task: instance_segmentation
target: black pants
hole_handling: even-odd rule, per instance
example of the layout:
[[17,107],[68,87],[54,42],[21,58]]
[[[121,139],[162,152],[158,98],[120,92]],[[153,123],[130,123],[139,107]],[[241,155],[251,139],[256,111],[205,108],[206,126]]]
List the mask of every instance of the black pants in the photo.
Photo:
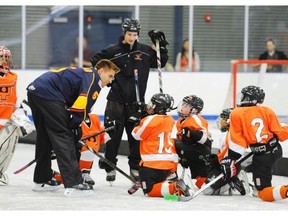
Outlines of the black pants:
[[190,146],[187,144],[183,145],[184,155],[184,157],[188,162],[191,174],[191,178],[196,178],[197,176],[206,177],[207,177],[209,169],[210,169],[205,163],[205,161],[201,159],[202,156],[209,155],[211,154],[211,150],[208,146],[201,144],[195,144]]
[[34,183],[44,183],[52,179],[51,158],[51,150],[55,150],[58,165],[64,184],[66,188],[80,183],[82,178],[77,159],[74,141],[74,135],[72,131],[69,127],[69,113],[66,111],[64,103],[59,101],[49,101],[36,96],[28,92],[28,99],[32,112],[37,134],[36,139],[36,153],[35,158],[38,160],[34,172]]
[[162,170],[145,167],[141,166],[139,170],[139,177],[144,194],[146,194],[150,192],[155,184],[163,182],[167,178],[170,173],[170,170]]
[[264,154],[260,155],[254,154],[252,160],[252,171],[254,184],[257,190],[261,190],[267,187],[271,187],[272,175],[272,168],[276,161],[282,157],[282,148],[280,144],[269,153]]
[[[106,144],[105,158],[109,160],[116,165],[117,161],[118,150],[120,145],[124,128],[126,129],[129,145],[130,154],[128,155],[130,169],[134,169],[139,170],[139,163],[141,159],[139,147],[140,142],[137,140],[135,140],[131,133],[134,128],[134,124],[129,122],[128,121],[129,117],[135,112],[135,108],[132,106],[121,104],[117,102],[112,101],[108,101],[106,106],[105,113],[105,121],[117,120],[121,122],[121,125],[118,130],[109,134],[111,138]],[[112,168],[106,164],[105,169],[108,172],[112,170]]]

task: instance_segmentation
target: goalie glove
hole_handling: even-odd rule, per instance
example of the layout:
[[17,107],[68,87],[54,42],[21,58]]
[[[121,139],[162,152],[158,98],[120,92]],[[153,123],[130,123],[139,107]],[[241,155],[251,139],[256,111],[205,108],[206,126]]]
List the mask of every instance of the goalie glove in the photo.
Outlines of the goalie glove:
[[11,119],[12,124],[19,127],[21,131],[21,136],[24,136],[30,134],[33,130],[34,132],[35,128],[33,124],[30,120],[28,116],[27,117],[27,112],[22,107],[17,109],[16,109],[12,115],[10,121]]
[[221,170],[224,175],[224,179],[225,181],[230,179],[232,177],[236,175],[237,173],[236,160],[232,159],[228,157],[226,157],[222,159],[220,164],[221,166]]
[[151,40],[156,47],[156,40],[160,41],[159,42],[159,46],[164,48],[165,50],[166,48],[166,46],[169,45],[169,44],[166,39],[165,35],[162,31],[156,30],[151,30],[148,32],[148,36],[152,39]]

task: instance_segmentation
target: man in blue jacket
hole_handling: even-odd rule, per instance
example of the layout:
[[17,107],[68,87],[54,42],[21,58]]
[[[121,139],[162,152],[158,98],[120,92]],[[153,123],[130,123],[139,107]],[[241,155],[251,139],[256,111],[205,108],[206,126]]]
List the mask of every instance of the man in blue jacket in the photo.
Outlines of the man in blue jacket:
[[82,121],[86,118],[97,98],[102,88],[113,81],[114,77],[120,70],[116,65],[109,60],[103,59],[96,64],[95,68],[61,68],[57,70],[52,70],[42,75],[29,84],[27,88],[28,94],[28,99],[31,109],[37,133],[36,142],[36,155],[37,163],[34,172],[34,179],[35,185],[33,191],[49,191],[59,189],[60,183],[52,178],[51,159],[51,150],[55,150],[58,165],[60,170],[65,188],[64,195],[70,195],[76,190],[90,190],[94,188],[84,182],[79,168],[74,141],[74,135],[73,130],[78,129]]

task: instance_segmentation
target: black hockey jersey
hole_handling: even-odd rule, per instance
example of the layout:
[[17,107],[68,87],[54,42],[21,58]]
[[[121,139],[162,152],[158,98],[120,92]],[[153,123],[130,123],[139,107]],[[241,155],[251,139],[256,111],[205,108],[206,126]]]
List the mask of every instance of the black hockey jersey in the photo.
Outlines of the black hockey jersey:
[[[118,66],[122,70],[115,77],[108,95],[106,99],[110,100],[125,104],[130,104],[136,101],[135,85],[134,80],[134,69],[138,69],[138,74],[140,98],[141,101],[144,101],[144,97],[145,95],[150,68],[157,68],[157,62],[156,51],[149,46],[135,41],[135,42],[131,50],[129,44],[123,44],[123,35],[117,44],[112,45],[95,54],[91,59],[92,66],[96,65],[98,61],[104,58],[110,60]],[[167,49],[160,48],[161,60],[161,67],[165,66],[168,60]]]

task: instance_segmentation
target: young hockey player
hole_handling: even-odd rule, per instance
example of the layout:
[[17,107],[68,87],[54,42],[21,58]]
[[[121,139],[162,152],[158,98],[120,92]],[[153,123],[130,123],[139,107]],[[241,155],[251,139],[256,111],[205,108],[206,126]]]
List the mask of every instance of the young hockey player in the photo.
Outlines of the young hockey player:
[[230,117],[229,145],[228,156],[221,160],[221,168],[225,179],[228,179],[234,176],[237,172],[237,167],[235,163],[244,153],[249,146],[253,153],[252,166],[253,181],[256,189],[255,194],[261,199],[265,201],[274,201],[288,198],[288,186],[284,185],[275,187],[271,185],[272,175],[272,166],[282,155],[282,148],[279,142],[288,139],[288,126],[281,126],[281,125],[275,113],[268,107],[260,105],[263,103],[265,96],[263,89],[252,85],[242,88],[239,106],[233,110]]
[[205,183],[208,172],[208,167],[204,161],[201,158],[211,154],[211,141],[208,134],[208,122],[202,117],[199,114],[203,108],[204,104],[203,100],[195,95],[190,95],[183,98],[182,102],[178,105],[178,112],[179,118],[176,125],[178,133],[177,134],[177,138],[181,140],[183,145],[182,146],[184,153],[181,160],[181,165],[185,168],[190,168],[191,174],[191,178],[196,180],[195,184],[199,189]]
[[51,149],[55,151],[57,161],[64,185],[65,189],[64,195],[69,195],[73,194],[75,190],[92,190],[92,186],[84,182],[79,168],[79,164],[76,155],[76,150],[74,142],[74,135],[72,130],[78,130],[80,125],[90,111],[98,96],[102,88],[111,83],[114,78],[115,74],[119,72],[119,68],[109,60],[103,59],[96,64],[95,68],[63,68],[45,73],[32,82],[27,88],[28,94],[28,99],[31,109],[37,133],[36,142],[36,154],[37,162],[34,173],[34,179],[35,185],[33,189],[35,191],[55,190],[59,188],[59,182],[52,179],[51,160]]
[[[90,174],[93,165],[93,161],[95,157],[96,156],[85,147],[83,145],[81,149],[81,154],[79,162],[79,167],[82,173],[82,175],[85,181],[89,184],[94,185],[95,183],[91,177]],[[89,118],[87,118],[83,121],[81,125],[82,131],[82,137],[88,136],[93,133],[103,130],[104,128],[101,124],[100,120],[98,116],[99,115],[94,114],[90,113],[92,114],[89,114]],[[105,144],[105,133],[103,133],[95,137],[89,139],[85,141],[85,143],[97,152],[100,150],[101,144]]]
[[[233,109],[234,108],[226,108],[228,109],[223,109],[220,115],[217,120],[217,126],[220,131],[224,133],[224,134],[220,141],[220,146],[218,155],[212,154],[205,158],[206,162],[211,166],[211,170],[208,174],[207,179],[205,183],[208,183],[216,177],[221,174],[220,162],[227,154],[229,147],[228,141],[229,137],[230,115]],[[245,170],[239,170],[238,175],[226,181],[222,179],[218,181],[209,188],[204,191],[204,194],[209,195],[219,195],[224,194],[227,190],[231,194],[235,189],[242,195],[248,194],[250,192],[248,180]]]
[[[106,144],[105,158],[107,159],[116,165],[118,152],[123,132],[125,127],[128,139],[130,152],[128,157],[129,161],[128,162],[130,169],[130,175],[137,180],[139,177],[139,163],[140,159],[139,148],[139,141],[135,140],[131,134],[134,126],[133,118],[129,118],[132,116],[137,115],[138,106],[136,102],[136,93],[134,81],[134,70],[137,69],[139,78],[139,87],[140,101],[144,102],[145,95],[150,68],[157,68],[157,62],[156,51],[149,46],[138,42],[141,26],[137,19],[124,19],[122,26],[123,34],[120,38],[118,43],[110,46],[97,53],[90,59],[93,66],[100,60],[104,58],[109,59],[115,63],[121,70],[121,73],[116,75],[107,97],[107,103],[105,111],[105,115],[104,126],[109,121],[117,120],[122,123],[118,131],[109,132],[111,139]],[[160,43],[161,67],[164,67],[168,59],[166,45],[168,44],[166,40],[163,32],[153,30],[148,33],[154,44],[157,39],[161,42]],[[105,169],[107,173],[106,181],[115,181],[116,171],[105,163],[100,160],[99,163],[99,167]]]
[[[94,180],[91,178],[90,173],[92,168],[95,155],[91,152],[85,147],[80,144],[79,145],[79,153],[76,155],[79,155],[79,168],[82,173],[83,181],[91,185],[95,184]],[[82,137],[86,137],[96,132],[103,130],[104,128],[101,123],[100,119],[97,114],[89,113],[86,119],[81,123]],[[100,150],[101,144],[105,144],[105,133],[103,133],[95,137],[92,137],[85,141],[85,143],[97,152]],[[54,178],[58,180],[62,183],[63,183],[63,181],[60,173],[55,171],[54,174]]]
[[174,103],[174,99],[168,94],[159,93],[154,95],[153,95],[147,106],[148,109],[153,110],[152,114],[145,117],[139,122],[141,123],[132,130],[132,135],[136,140],[140,140],[140,150],[141,158],[139,174],[142,189],[144,193],[151,197],[163,197],[164,195],[173,194],[188,196],[190,195],[189,188],[184,182],[183,180],[178,180],[174,182],[168,182],[166,180],[170,173],[175,171],[175,163],[178,162],[178,156],[176,153],[173,140],[170,136],[174,125],[174,120],[172,116],[165,114],[170,111]]
[[17,100],[17,93],[16,88],[17,78],[17,74],[9,70],[9,68],[12,62],[12,55],[9,49],[4,46],[0,46],[0,185],[7,185],[9,182],[8,176],[5,172],[8,168],[15,150],[15,146],[18,141],[19,136],[23,136],[29,133],[34,129],[21,104]]

